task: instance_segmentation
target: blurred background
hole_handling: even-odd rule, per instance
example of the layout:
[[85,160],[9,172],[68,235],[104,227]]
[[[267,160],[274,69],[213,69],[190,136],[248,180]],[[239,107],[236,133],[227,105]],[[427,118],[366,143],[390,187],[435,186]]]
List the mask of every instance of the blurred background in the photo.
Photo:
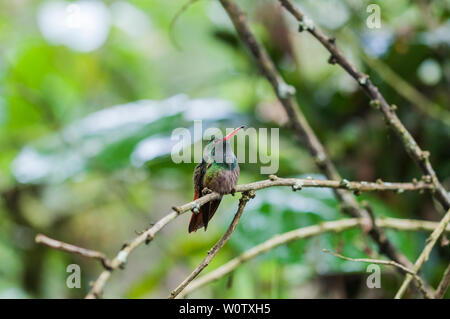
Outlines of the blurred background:
[[[34,244],[36,232],[114,256],[122,244],[169,212],[170,208],[193,200],[192,164],[174,164],[170,156],[172,130],[179,127],[192,128],[194,120],[203,120],[203,127],[283,127],[287,120],[268,83],[259,74],[218,1],[200,0],[179,14],[186,1],[143,0],[123,1],[0,0],[0,298],[82,298],[103,268],[98,262]],[[430,150],[432,163],[445,187],[450,189],[450,1],[375,0],[381,9],[381,28],[371,29],[366,26],[368,0],[304,0],[295,2],[324,29],[334,35],[347,56],[373,80],[390,103],[398,105],[398,115],[424,150]],[[277,1],[240,1],[259,39],[263,42],[287,82],[297,88],[297,101],[343,176],[350,180],[410,181],[422,175],[378,112],[369,107],[368,99],[353,80],[338,67],[327,64],[328,54],[310,35],[297,33],[297,24],[281,10]],[[382,289],[367,289],[366,264],[340,260],[321,251],[325,247],[351,257],[377,256],[374,244],[356,229],[335,235],[328,234],[283,246],[239,267],[234,273],[195,292],[189,297],[218,298],[391,298],[403,279],[392,268],[383,267]],[[190,212],[181,216],[162,230],[150,245],[138,248],[130,258],[125,270],[116,270],[105,289],[104,298],[164,298],[193,270],[223,233],[234,214],[238,200],[227,195],[206,232],[187,233]],[[204,272],[206,273],[273,235],[323,221],[344,218],[331,190],[307,189],[293,193],[290,189],[276,188],[259,191],[249,204],[233,237]],[[439,207],[428,193],[376,193],[359,195],[358,200],[368,200],[379,216],[439,220]],[[289,129],[280,128],[279,176],[321,177],[306,150],[299,147]],[[387,231],[387,235],[410,260],[415,260],[423,247],[427,233]],[[424,279],[436,287],[450,259],[449,247],[437,245],[423,269]],[[82,267],[82,288],[66,288],[67,265],[75,263]],[[241,164],[240,184],[263,179],[258,164]],[[247,147],[257,148],[256,141],[248,140]]]

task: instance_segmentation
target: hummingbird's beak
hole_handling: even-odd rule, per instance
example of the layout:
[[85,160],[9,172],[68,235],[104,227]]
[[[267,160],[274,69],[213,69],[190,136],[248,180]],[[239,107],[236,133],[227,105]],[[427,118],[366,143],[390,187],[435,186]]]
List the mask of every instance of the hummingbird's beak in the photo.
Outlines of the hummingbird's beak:
[[223,140],[226,141],[228,140],[233,136],[240,130],[246,127],[244,126],[246,125],[243,125],[239,127],[234,130],[224,137]]

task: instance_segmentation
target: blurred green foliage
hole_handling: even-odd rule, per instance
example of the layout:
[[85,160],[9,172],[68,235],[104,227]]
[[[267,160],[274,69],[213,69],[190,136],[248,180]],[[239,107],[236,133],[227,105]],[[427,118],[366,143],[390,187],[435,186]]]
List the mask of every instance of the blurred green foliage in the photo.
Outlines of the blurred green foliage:
[[[113,257],[123,243],[167,213],[170,207],[192,200],[191,175],[195,164],[174,164],[170,157],[170,134],[177,127],[192,128],[193,120],[203,119],[203,127],[234,127],[243,123],[256,128],[284,126],[286,119],[268,84],[259,74],[217,1],[198,1],[181,14],[171,30],[170,25],[185,1],[140,0],[126,1],[98,1],[107,18],[97,20],[96,30],[107,28],[106,37],[93,49],[81,51],[75,46],[92,38],[85,34],[62,33],[65,29],[46,28],[42,21],[51,22],[59,16],[49,16],[49,1],[0,1],[0,298],[56,298],[83,297],[102,268],[93,261],[35,245],[33,236],[40,232],[67,242],[102,251]],[[423,147],[431,152],[431,161],[447,189],[450,182],[450,127],[445,124],[450,110],[450,17],[448,1],[379,1],[382,17],[382,29],[369,29],[365,26],[367,1],[306,1],[296,1],[320,25],[338,37],[338,43],[354,62],[372,77],[389,102],[399,105],[398,115]],[[254,29],[288,82],[296,87],[299,104],[342,174],[348,179],[406,181],[421,175],[379,114],[370,109],[366,97],[343,71],[326,63],[328,53],[308,35],[298,35],[293,19],[284,15],[275,1],[238,1],[247,10]],[[233,274],[194,293],[193,297],[256,298],[329,297],[390,297],[402,278],[386,267],[381,291],[366,291],[366,265],[337,259],[321,252],[322,248],[337,250],[348,256],[361,257],[377,249],[358,229],[337,235],[329,234],[279,247],[239,268]],[[187,234],[188,214],[180,217],[163,230],[151,244],[135,251],[124,272],[118,270],[106,287],[105,297],[165,297],[198,263],[227,227],[236,207],[236,199],[226,197],[206,233]],[[331,191],[306,189],[295,193],[282,188],[261,190],[250,204],[231,240],[205,271],[209,271],[276,234],[323,221],[344,218]],[[428,194],[386,194],[361,195],[358,199],[369,201],[378,216],[437,220],[439,208]],[[313,176],[317,171],[306,150],[300,148],[287,128],[280,128],[279,176]],[[375,59],[405,80],[429,102],[437,105],[439,117],[418,107],[392,87],[392,80],[365,65],[368,57]],[[386,235],[413,261],[423,247],[426,234],[388,231]],[[431,285],[436,285],[450,258],[448,247],[437,247],[424,268],[424,275]],[[82,289],[68,289],[66,266],[72,263],[82,266]],[[262,180],[258,164],[242,164],[240,183]],[[62,42],[54,43],[55,31],[61,31]],[[58,19],[66,19],[68,12],[62,10]],[[60,2],[65,6],[83,2]],[[257,146],[250,140],[249,148]]]

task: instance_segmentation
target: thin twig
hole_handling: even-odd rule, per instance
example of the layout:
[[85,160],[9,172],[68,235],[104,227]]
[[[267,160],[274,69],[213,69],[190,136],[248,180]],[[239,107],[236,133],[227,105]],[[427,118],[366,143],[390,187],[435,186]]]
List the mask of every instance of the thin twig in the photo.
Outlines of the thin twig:
[[[242,42],[247,46],[260,70],[272,86],[275,93],[286,112],[288,116],[290,125],[296,136],[303,142],[319,168],[329,179],[338,180],[342,180],[336,168],[329,158],[323,146],[317,137],[299,108],[295,98],[295,89],[287,84],[277,71],[273,62],[262,45],[257,40],[251,31],[246,16],[234,2],[230,0],[220,0],[221,4],[227,12]],[[365,231],[369,231],[369,234],[378,246],[380,251],[391,259],[409,267],[413,264],[387,239],[382,230],[372,224],[369,214],[366,209],[361,208],[353,195],[346,190],[336,189],[334,191],[336,196],[341,203],[343,211],[352,217],[363,218],[364,222],[362,226]]]
[[97,259],[101,261],[102,265],[107,269],[111,269],[111,263],[108,259],[105,254],[100,252],[80,247],[70,244],[57,240],[53,239],[42,234],[38,234],[35,238],[35,242],[46,245],[55,249],[64,251],[76,254],[89,258]]
[[407,152],[415,161],[425,175],[429,176],[435,187],[435,197],[441,204],[446,212],[450,207],[450,197],[447,191],[441,184],[429,160],[430,155],[428,151],[423,151],[409,132],[404,126],[398,117],[395,112],[395,108],[388,104],[384,97],[376,86],[371,81],[368,76],[359,70],[345,57],[343,53],[337,46],[334,39],[329,37],[317,26],[313,22],[310,18],[306,16],[289,0],[279,0],[282,6],[296,18],[300,25],[299,31],[306,30],[312,35],[330,52],[331,56],[329,62],[333,64],[338,64],[351,76],[357,81],[371,100],[371,105],[380,110],[384,116],[387,123],[399,137]]
[[434,299],[434,296],[430,294],[425,288],[425,283],[422,278],[410,269],[394,261],[388,260],[375,259],[363,258],[352,258],[344,256],[332,251],[325,249],[321,250],[334,256],[345,260],[357,262],[362,262],[376,264],[388,265],[393,266],[398,268],[404,272],[413,276],[416,281],[418,287],[421,292],[426,299]]
[[450,284],[450,262],[444,273],[441,281],[437,288],[435,293],[435,297],[436,299],[440,299],[443,298]]
[[169,35],[176,48],[180,49],[180,47],[178,43],[176,41],[174,34],[174,28],[176,23],[181,15],[182,14],[190,7],[196,2],[201,0],[188,0],[175,14],[172,19],[169,26]]
[[383,81],[389,85],[405,99],[411,103],[411,105],[416,106],[419,113],[425,115],[450,127],[450,112],[438,104],[428,99],[427,97],[398,74],[384,62],[378,59],[372,58],[365,54],[363,49],[357,49],[362,59],[372,70],[378,74]]
[[239,202],[239,206],[237,211],[230,225],[227,230],[223,236],[208,252],[206,257],[202,261],[186,279],[176,288],[171,292],[168,298],[170,299],[174,299],[191,281],[195,279],[202,270],[207,267],[212,260],[226,243],[228,241],[235,230],[238,223],[246,205],[249,200],[255,196],[253,190],[248,193],[243,193],[241,198]]
[[[304,227],[282,234],[277,235],[262,243],[250,249],[216,269],[201,277],[193,281],[179,294],[179,298],[183,297],[195,290],[213,281],[218,280],[234,270],[242,264],[277,247],[281,245],[287,244],[293,241],[307,238],[329,232],[339,233],[349,229],[360,227],[362,223],[362,219],[353,218],[334,221],[324,222],[316,225]],[[380,218],[376,220],[376,225],[381,228],[387,228],[405,231],[432,231],[437,227],[438,223],[426,221],[389,218]],[[447,227],[446,232],[450,232],[450,227]]]
[[[402,219],[384,217],[382,218],[378,218],[376,221],[377,226],[384,228],[388,228],[397,230],[408,231],[421,231],[432,232],[440,224],[437,222],[428,221],[424,220]],[[450,233],[450,225],[448,225],[445,231]]]
[[[428,259],[431,251],[434,246],[439,238],[445,230],[450,221],[450,209],[449,209],[442,220],[440,221],[438,225],[428,238],[425,246],[422,252],[419,256],[414,265],[412,269],[414,273],[418,273],[422,266]],[[412,276],[408,274],[396,294],[394,299],[401,299],[408,287],[410,282],[411,282]]]

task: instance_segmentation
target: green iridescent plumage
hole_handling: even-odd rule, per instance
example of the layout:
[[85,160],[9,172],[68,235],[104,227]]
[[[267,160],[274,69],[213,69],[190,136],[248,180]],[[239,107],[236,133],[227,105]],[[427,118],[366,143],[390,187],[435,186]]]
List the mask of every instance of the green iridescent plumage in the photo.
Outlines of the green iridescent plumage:
[[[229,140],[241,127],[232,132],[222,139],[213,138],[206,146],[202,162],[197,165],[194,172],[194,190],[195,192],[194,199],[201,197],[202,193],[205,188],[220,194],[226,194],[232,192],[237,182],[239,175],[239,167],[237,159],[233,152],[229,143]],[[198,213],[192,215],[189,227],[189,232],[195,231],[199,228],[204,227],[206,229],[209,221],[212,217],[220,204],[221,198],[210,202],[201,207]]]

